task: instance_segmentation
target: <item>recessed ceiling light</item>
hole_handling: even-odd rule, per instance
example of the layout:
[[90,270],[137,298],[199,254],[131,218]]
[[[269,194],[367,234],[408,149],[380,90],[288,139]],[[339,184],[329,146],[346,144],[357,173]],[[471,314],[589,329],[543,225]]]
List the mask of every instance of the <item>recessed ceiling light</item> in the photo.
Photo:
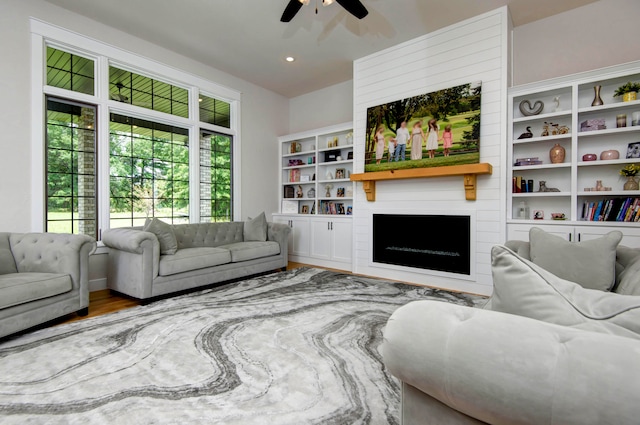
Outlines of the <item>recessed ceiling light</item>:
[[295,58],[291,56],[289,56],[284,59],[288,62],[292,62],[295,61]]

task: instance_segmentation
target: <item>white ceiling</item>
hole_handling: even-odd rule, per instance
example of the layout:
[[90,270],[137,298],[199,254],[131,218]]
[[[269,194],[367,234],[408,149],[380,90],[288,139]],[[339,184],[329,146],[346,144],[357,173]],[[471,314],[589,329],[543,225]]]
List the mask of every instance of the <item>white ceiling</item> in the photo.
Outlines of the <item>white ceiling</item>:
[[[361,0],[370,13],[362,21],[352,17],[337,3],[322,8],[322,0],[311,0],[290,23],[283,23],[279,20],[288,0],[45,0],[57,5],[189,57],[290,98],[352,79],[352,61],[375,52],[508,4],[515,27],[591,3],[597,0]],[[289,55],[296,57],[296,62],[288,63],[283,58]],[[316,16],[314,7],[317,1],[319,10]]]

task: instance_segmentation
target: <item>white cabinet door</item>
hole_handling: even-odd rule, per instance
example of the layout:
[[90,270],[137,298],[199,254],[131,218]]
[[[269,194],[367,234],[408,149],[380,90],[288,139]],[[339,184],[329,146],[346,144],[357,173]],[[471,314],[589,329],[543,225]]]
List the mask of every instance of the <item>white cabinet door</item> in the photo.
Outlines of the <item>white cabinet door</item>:
[[538,227],[549,233],[559,236],[567,240],[574,241],[574,226],[539,225],[531,223],[533,225],[519,224],[509,224],[507,228],[507,240],[518,240],[529,241],[529,231],[531,227]]
[[333,260],[348,263],[352,263],[352,252],[353,242],[352,230],[353,226],[351,220],[332,220],[332,246]]
[[311,256],[319,259],[330,260],[332,256],[331,250],[332,244],[331,219],[313,219],[311,222]]
[[273,222],[284,224],[290,227],[291,231],[289,235],[289,241],[288,250],[290,256],[309,256],[310,248],[310,242],[309,219],[304,217],[300,217],[295,215],[287,216],[283,215],[273,216]]
[[640,247],[640,229],[628,227],[604,227],[586,226],[582,227],[577,225],[576,230],[576,236],[578,241],[592,240],[600,237],[603,235],[615,230],[621,231],[624,234],[620,244],[631,247]]

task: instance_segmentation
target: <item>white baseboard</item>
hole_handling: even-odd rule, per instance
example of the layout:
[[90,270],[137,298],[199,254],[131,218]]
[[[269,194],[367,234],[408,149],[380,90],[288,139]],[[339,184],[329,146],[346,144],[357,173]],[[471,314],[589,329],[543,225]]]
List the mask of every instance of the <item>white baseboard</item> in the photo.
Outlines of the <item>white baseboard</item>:
[[107,289],[107,279],[105,278],[101,278],[97,279],[91,280],[89,282],[89,291],[92,292]]

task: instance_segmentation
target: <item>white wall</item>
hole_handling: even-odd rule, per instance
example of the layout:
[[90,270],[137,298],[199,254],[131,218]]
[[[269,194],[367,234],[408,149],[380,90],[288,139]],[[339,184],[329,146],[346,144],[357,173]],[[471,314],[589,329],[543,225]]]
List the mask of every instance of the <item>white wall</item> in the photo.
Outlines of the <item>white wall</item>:
[[[494,167],[492,176],[478,176],[477,201],[466,201],[462,176],[454,177],[376,182],[376,202],[367,202],[361,184],[357,184],[354,203],[354,271],[361,274],[377,276],[458,290],[488,294],[492,289],[490,262],[490,247],[505,240],[505,190],[504,165],[506,138],[506,93],[508,69],[509,17],[505,7],[496,11],[474,18],[358,60],[354,63],[354,107],[355,173],[363,172],[366,119],[367,108],[399,99],[476,81],[482,81],[481,150],[481,162],[491,163]],[[471,266],[475,273],[470,279],[407,268],[390,268],[372,263],[372,217],[373,213],[455,213],[472,216],[472,252],[475,258]],[[395,66],[401,59],[404,67]]]
[[0,69],[0,91],[2,98],[0,105],[0,126],[2,133],[0,140],[0,197],[2,204],[0,211],[0,231],[31,231],[32,198],[43,195],[31,193],[30,118],[30,74],[31,70],[29,17],[32,16],[97,40],[199,76],[241,92],[242,96],[241,148],[242,170],[241,189],[242,217],[253,216],[264,210],[268,213],[277,211],[277,181],[264,176],[276,176],[278,162],[275,141],[278,136],[288,132],[288,118],[289,101],[284,97],[180,55],[40,0],[2,0],[0,15],[0,57],[4,58]]
[[513,31],[513,84],[518,85],[624,63],[640,59],[640,26],[638,20],[640,16],[640,0],[601,0],[554,16],[517,27]]
[[289,108],[289,124],[291,133],[296,133],[351,121],[353,120],[353,81],[349,80],[332,86],[290,99]]

